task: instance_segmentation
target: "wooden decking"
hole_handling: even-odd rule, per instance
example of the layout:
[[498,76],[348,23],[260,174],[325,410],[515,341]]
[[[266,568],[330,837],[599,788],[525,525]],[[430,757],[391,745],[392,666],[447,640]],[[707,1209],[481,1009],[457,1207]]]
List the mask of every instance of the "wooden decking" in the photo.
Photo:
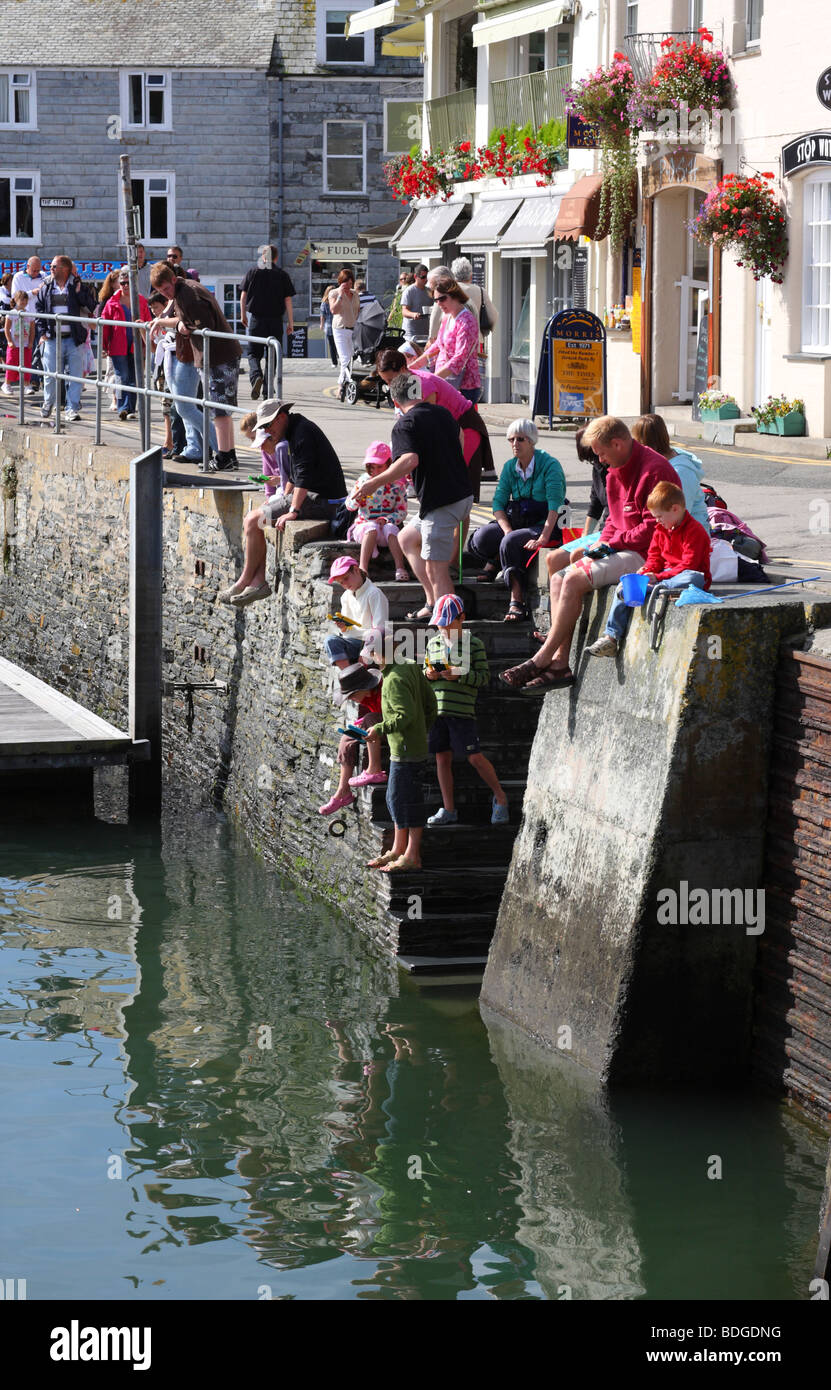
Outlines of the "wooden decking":
[[129,736],[40,680],[0,656],[0,772],[39,768],[79,768],[146,760],[149,755],[149,744],[143,741],[135,742]]

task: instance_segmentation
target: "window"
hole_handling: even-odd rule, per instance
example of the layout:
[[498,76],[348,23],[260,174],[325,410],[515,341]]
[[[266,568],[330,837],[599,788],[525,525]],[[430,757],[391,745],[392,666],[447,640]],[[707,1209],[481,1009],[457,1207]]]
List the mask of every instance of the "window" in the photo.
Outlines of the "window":
[[0,127],[36,128],[35,74],[30,71],[6,69],[0,71]]
[[563,66],[571,63],[571,44],[572,34],[570,29],[560,29],[556,35],[555,66]]
[[31,172],[0,171],[0,242],[20,243],[25,242],[39,243],[40,239],[39,174]]
[[374,31],[348,38],[345,32],[348,18],[355,10],[343,6],[343,0],[318,0],[317,11],[317,61],[326,65],[341,65],[346,64],[364,66],[372,64],[374,60]]
[[168,73],[160,72],[129,71],[120,73],[122,122],[125,128],[171,130],[170,77]]
[[[133,203],[139,210],[139,239],[151,246],[175,241],[175,176],[171,173],[133,171],[131,181]],[[118,198],[121,244],[126,244],[126,231],[120,180],[118,184]]]
[[420,100],[409,100],[389,99],[384,102],[384,151],[388,154],[396,154],[407,153],[414,144],[422,145],[422,104]]
[[527,40],[528,48],[528,63],[527,72],[532,73],[545,70],[546,64],[546,38],[545,31],[535,31],[529,35]]
[[747,0],[746,17],[746,45],[760,42],[761,21],[764,10],[764,0]]
[[324,192],[351,195],[366,193],[366,126],[364,122],[350,121],[325,121],[324,126]]
[[810,352],[831,352],[831,178],[826,170],[806,179],[803,192],[804,204],[804,271],[803,350]]
[[636,34],[638,31],[638,0],[626,0],[625,30],[624,31],[627,36]]

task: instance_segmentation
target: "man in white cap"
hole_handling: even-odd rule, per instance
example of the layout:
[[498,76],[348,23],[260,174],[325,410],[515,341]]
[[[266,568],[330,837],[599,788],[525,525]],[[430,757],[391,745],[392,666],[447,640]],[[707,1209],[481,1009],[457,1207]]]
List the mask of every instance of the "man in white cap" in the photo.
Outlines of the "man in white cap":
[[244,522],[246,556],[243,571],[235,583],[218,594],[218,601],[241,608],[266,597],[272,592],[266,580],[266,544],[263,527],[271,524],[281,531],[289,521],[333,518],[338,501],[346,494],[346,485],[341,466],[333,447],[318,426],[303,416],[290,414],[293,403],[272,399],[262,403],[257,410],[254,441],[262,450],[263,473],[276,482],[266,484],[266,504],[248,513]]

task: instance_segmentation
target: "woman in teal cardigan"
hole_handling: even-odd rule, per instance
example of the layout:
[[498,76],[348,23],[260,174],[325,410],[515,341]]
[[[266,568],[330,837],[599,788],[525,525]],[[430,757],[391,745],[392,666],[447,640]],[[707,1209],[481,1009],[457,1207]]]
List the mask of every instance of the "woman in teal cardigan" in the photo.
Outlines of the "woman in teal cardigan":
[[561,544],[559,514],[565,500],[566,482],[560,463],[552,456],[537,447],[538,429],[531,420],[517,419],[508,427],[507,438],[514,456],[504,464],[493,498],[494,521],[477,529],[469,542],[469,549],[486,564],[479,581],[492,581],[501,567],[503,581],[511,589],[511,601],[504,621],[520,621],[528,616],[525,599],[528,583],[527,565],[530,551],[540,545]]

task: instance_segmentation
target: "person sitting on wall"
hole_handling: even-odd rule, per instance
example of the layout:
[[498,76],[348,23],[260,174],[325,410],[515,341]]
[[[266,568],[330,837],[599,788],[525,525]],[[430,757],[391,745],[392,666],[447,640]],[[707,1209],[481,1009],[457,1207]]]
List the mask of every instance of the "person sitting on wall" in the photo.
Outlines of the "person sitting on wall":
[[375,660],[382,646],[389,617],[389,603],[384,593],[370,580],[353,556],[340,556],[332,564],[328,581],[330,585],[337,583],[344,589],[338,611],[346,621],[334,619],[339,635],[331,634],[324,640],[324,652],[330,663],[343,669],[359,661],[369,665]]
[[[587,426],[576,430],[575,443],[578,460],[592,465],[592,479],[588,507],[583,529],[583,536],[596,535],[597,539],[608,515],[606,488],[607,467],[599,461],[594,451],[585,445],[584,438]],[[585,546],[571,542],[546,551],[545,560],[550,590],[552,578],[582,556]],[[541,643],[545,641],[545,632],[534,631],[534,639]],[[554,594],[551,598],[553,611]]]
[[[381,766],[381,745],[376,740],[371,743],[345,732],[340,739],[337,760],[340,771],[338,784],[329,801],[319,808],[319,815],[328,816],[353,804],[355,800],[354,788],[369,785],[381,785],[388,780]],[[339,678],[340,696],[358,706],[360,714],[352,723],[361,729],[369,729],[381,720],[381,673],[360,663],[355,663],[342,669]],[[367,770],[354,774],[361,757],[362,745],[366,747],[368,759]]]
[[605,415],[593,421],[582,438],[585,445],[593,449],[601,463],[608,465],[607,492],[609,515],[598,542],[588,547],[582,556],[552,578],[552,599],[551,628],[539,651],[531,659],[501,673],[500,680],[511,688],[529,688],[536,692],[573,685],[574,677],[569,665],[571,640],[586,594],[618,582],[625,574],[638,570],[645,562],[656,523],[647,506],[648,496],[657,484],[665,481],[680,486],[678,476],[666,459],[635,441],[623,420]]
[[520,621],[528,616],[526,605],[529,551],[548,545],[552,538],[560,542],[560,510],[564,502],[566,489],[565,477],[559,461],[537,446],[538,429],[530,419],[517,419],[508,426],[507,438],[514,455],[504,464],[493,498],[494,521],[478,528],[470,539],[469,550],[486,564],[478,580],[493,580],[499,567],[505,583],[511,589],[511,599],[505,621]]
[[[661,482],[650,493],[646,503],[656,523],[645,563],[637,573],[647,575],[649,590],[657,586],[674,594],[692,585],[706,591],[711,584],[709,530],[700,524],[687,509],[683,488],[668,482]],[[605,634],[585,650],[592,656],[616,657],[627,630],[631,609],[624,601],[622,586],[618,586],[606,623]]]
[[642,444],[658,453],[669,461],[677,474],[684,492],[686,507],[690,514],[709,534],[710,530],[706,499],[701,486],[703,475],[703,465],[700,459],[689,450],[683,448],[677,449],[672,445],[664,418],[657,414],[645,414],[635,421],[632,427],[633,437]]
[[331,444],[317,425],[298,414],[290,415],[291,403],[271,400],[262,403],[256,413],[257,430],[254,437],[263,451],[264,471],[280,479],[281,491],[270,494],[271,484],[265,485],[269,497],[264,506],[250,511],[244,520],[245,560],[243,571],[235,583],[218,594],[218,601],[237,607],[244,606],[268,596],[272,592],[266,581],[266,545],[263,527],[272,523],[281,531],[290,520],[332,519],[339,499],[347,492],[340,463]]

